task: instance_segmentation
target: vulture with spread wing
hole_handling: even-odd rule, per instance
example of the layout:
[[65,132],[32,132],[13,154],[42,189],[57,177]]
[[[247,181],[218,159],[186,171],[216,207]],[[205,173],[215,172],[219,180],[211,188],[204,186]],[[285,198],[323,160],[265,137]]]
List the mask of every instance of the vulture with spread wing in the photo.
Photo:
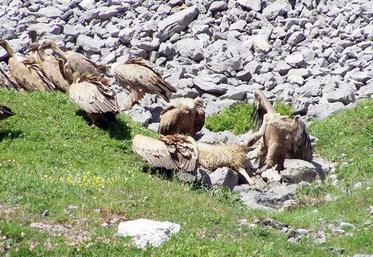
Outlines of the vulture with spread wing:
[[312,148],[308,130],[305,124],[300,117],[291,118],[277,114],[265,95],[260,91],[256,91],[254,95],[254,105],[253,120],[260,128],[258,132],[254,133],[256,137],[252,137],[250,144],[254,144],[256,141],[261,140],[258,147],[259,167],[263,169],[274,167],[276,164],[278,170],[283,169],[284,161],[286,159],[302,159],[308,161],[312,161]]
[[45,54],[44,49],[42,49],[37,41],[37,36],[36,32],[31,30],[29,33],[32,42],[29,47],[28,51],[31,53],[31,57],[35,59],[38,62],[47,78],[53,83],[56,89],[63,92],[67,92],[69,86],[69,82],[63,77],[61,69],[62,60],[57,60],[54,56]]
[[253,184],[252,180],[246,172],[247,162],[246,154],[248,150],[248,145],[244,145],[232,144],[228,145],[220,144],[215,145],[196,142],[192,137],[184,135],[169,135],[165,136],[161,135],[159,139],[155,139],[141,135],[136,135],[133,140],[132,150],[141,156],[154,167],[160,167],[194,173],[198,167],[201,166],[209,170],[213,171],[221,167],[228,167],[241,174],[244,176],[248,183]]
[[203,128],[205,120],[204,102],[202,98],[199,97],[195,99],[187,98],[180,98],[171,100],[167,107],[161,112],[160,119],[160,124],[159,133],[165,135],[180,134],[193,136],[199,131]]
[[69,51],[63,52],[57,45],[54,41],[49,40],[45,40],[40,47],[41,51],[48,48],[52,49],[55,53],[61,60],[60,66],[62,66],[62,73],[65,79],[71,84],[78,80],[81,76],[85,75],[90,74],[97,76],[103,76],[107,71],[107,66],[97,64],[83,55],[79,53],[73,51]]
[[115,66],[113,70],[117,83],[124,89],[129,91],[132,103],[133,104],[141,100],[146,93],[153,94],[158,94],[167,101],[169,101],[170,95],[176,91],[176,89],[163,79],[155,70],[145,63],[144,59],[140,58],[131,58],[126,63]]
[[14,115],[14,114],[11,109],[5,106],[0,105],[0,120],[6,119],[7,118],[13,115]]
[[16,89],[18,90],[31,91],[35,90],[46,91],[50,91],[54,90],[54,86],[52,82],[46,77],[44,72],[38,62],[30,58],[26,58],[20,61],[15,57],[15,53],[6,40],[0,38],[0,44],[9,54],[8,66],[9,64],[10,76],[7,77],[17,85]]
[[87,114],[88,118],[92,121],[92,125],[94,126],[102,122],[107,122],[115,118],[116,113],[118,112],[118,108],[114,93],[110,87],[107,79],[99,76],[91,75],[82,75],[77,81],[77,82],[71,85],[68,90],[70,99],[75,103]]

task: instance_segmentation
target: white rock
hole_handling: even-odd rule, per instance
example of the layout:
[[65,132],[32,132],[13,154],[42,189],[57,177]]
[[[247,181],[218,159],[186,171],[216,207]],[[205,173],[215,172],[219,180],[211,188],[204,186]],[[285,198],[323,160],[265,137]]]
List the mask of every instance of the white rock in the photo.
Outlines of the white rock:
[[302,65],[304,62],[304,56],[300,53],[295,53],[290,55],[285,58],[285,62],[294,67],[298,67]]
[[87,10],[95,7],[95,5],[96,1],[94,0],[82,0],[79,4],[79,5],[82,9]]
[[237,187],[239,177],[237,173],[237,172],[234,171],[226,167],[222,167],[224,168],[219,168],[210,174],[209,174],[211,181],[212,186],[223,186],[227,187],[232,190],[236,185]]
[[146,219],[137,219],[139,220],[134,220],[122,222],[118,225],[117,235],[125,237],[130,236],[135,247],[139,248],[144,249],[149,245],[154,247],[158,247],[165,242],[169,240],[172,235],[178,233],[180,229],[180,225],[175,223],[155,221]]
[[281,180],[281,176],[277,170],[273,169],[268,169],[264,171],[261,175],[263,178],[267,180],[267,182],[277,182]]

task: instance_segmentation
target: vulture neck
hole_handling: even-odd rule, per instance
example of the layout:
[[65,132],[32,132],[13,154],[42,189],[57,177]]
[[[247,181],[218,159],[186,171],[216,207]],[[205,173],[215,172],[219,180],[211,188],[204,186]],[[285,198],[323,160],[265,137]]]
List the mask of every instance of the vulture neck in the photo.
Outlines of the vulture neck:
[[65,62],[67,62],[67,59],[64,52],[57,46],[53,46],[53,49],[58,56]]
[[15,54],[14,50],[10,47],[9,43],[5,41],[3,45],[2,46],[7,52],[8,53],[10,58],[12,58],[16,55]]
[[266,113],[276,113],[273,107],[266,97],[265,96],[261,91],[257,92],[256,91],[257,97],[257,99],[259,103],[260,107],[264,109]]

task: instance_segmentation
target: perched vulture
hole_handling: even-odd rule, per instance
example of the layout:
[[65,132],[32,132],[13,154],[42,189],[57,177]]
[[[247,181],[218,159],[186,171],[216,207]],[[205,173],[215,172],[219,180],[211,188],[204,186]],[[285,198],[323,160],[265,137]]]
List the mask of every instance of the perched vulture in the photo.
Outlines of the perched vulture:
[[165,109],[161,112],[159,133],[164,135],[181,134],[193,136],[202,129],[205,121],[204,100],[199,97],[195,99],[187,98],[183,98],[173,99]]
[[252,181],[247,173],[245,169],[247,164],[246,154],[249,146],[233,144],[227,145],[219,144],[215,145],[196,142],[192,137],[184,135],[169,135],[165,136],[161,135],[159,139],[155,139],[141,135],[136,135],[133,140],[132,149],[141,156],[154,167],[162,167],[168,169],[173,169],[188,172],[193,172],[200,166],[212,171],[213,171],[221,167],[228,167],[243,175],[248,182],[252,185]]
[[8,64],[9,66],[11,80],[17,85],[17,90],[31,91],[35,90],[46,91],[50,91],[54,90],[54,86],[45,75],[43,71],[38,62],[30,58],[26,58],[21,61],[17,60],[14,52],[6,40],[0,38],[0,45],[8,52],[9,56]]
[[107,79],[99,76],[91,75],[83,75],[78,81],[70,86],[68,90],[70,99],[75,103],[86,113],[88,118],[92,121],[92,125],[94,126],[102,122],[107,122],[112,119],[115,118],[115,114],[118,112],[118,108],[114,93],[110,87]]
[[0,120],[6,119],[7,118],[13,115],[14,115],[14,114],[11,109],[5,106],[0,105]]
[[153,94],[158,94],[167,101],[169,101],[170,95],[177,90],[167,82],[153,69],[148,65],[145,62],[142,58],[133,58],[122,64],[120,64],[114,67],[113,70],[117,83],[124,89],[129,91],[132,103],[133,104],[139,101],[146,93]]
[[54,56],[50,55],[46,55],[43,49],[40,49],[39,44],[35,42],[30,45],[28,50],[35,56],[32,57],[36,59],[43,71],[45,75],[54,86],[56,90],[59,90],[66,93],[70,84],[69,83],[63,76],[61,72],[61,63],[60,65],[61,60],[57,60]]
[[278,170],[283,169],[284,161],[286,159],[302,159],[308,161],[312,161],[312,148],[308,130],[305,124],[300,117],[291,118],[277,114],[268,100],[261,91],[256,91],[254,95],[254,104],[253,121],[260,126],[259,131],[254,134],[249,143],[252,144],[261,139],[258,147],[259,167],[263,169],[274,167],[276,164]]
[[107,71],[107,67],[103,65],[99,65],[94,62],[83,55],[79,53],[72,51],[63,52],[57,45],[56,43],[50,40],[45,40],[40,47],[41,51],[42,50],[49,48],[53,50],[56,54],[62,61],[62,65],[61,63],[64,78],[71,84],[75,82],[80,77],[84,75],[91,74],[97,76],[103,76]]

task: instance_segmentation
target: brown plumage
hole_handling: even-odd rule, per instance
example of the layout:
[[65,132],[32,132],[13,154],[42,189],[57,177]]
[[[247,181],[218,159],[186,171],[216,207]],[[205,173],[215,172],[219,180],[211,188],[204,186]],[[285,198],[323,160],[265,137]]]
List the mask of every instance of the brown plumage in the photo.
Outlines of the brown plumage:
[[78,80],[81,76],[85,75],[90,74],[97,76],[103,76],[107,71],[107,66],[97,64],[83,55],[79,53],[73,51],[69,51],[63,52],[57,45],[54,41],[49,40],[45,40],[40,47],[40,50],[45,50],[43,49],[49,48],[53,50],[57,56],[61,59],[62,63],[60,65],[62,69],[64,78],[71,84]]
[[263,169],[274,167],[276,165],[279,170],[283,169],[284,159],[302,159],[308,161],[312,161],[312,147],[307,127],[299,117],[291,118],[277,114],[267,99],[262,92],[256,90],[254,97],[254,107],[253,118],[255,123],[260,124],[260,128],[256,135],[258,137],[252,137],[249,143],[251,144],[260,139],[260,142],[258,148],[259,166]]
[[15,57],[15,53],[6,40],[0,38],[0,45],[9,53],[9,58],[8,63],[10,72],[10,76],[14,81],[17,86],[17,90],[31,91],[35,90],[46,91],[50,91],[54,90],[54,85],[48,80],[39,64],[34,59],[26,58],[20,61]]
[[37,42],[37,37],[36,32],[31,30],[29,33],[32,42],[29,47],[28,51],[30,52],[33,59],[38,62],[44,73],[46,77],[47,77],[57,90],[64,92],[68,91],[69,83],[63,76],[60,68],[61,64],[59,63],[63,60],[57,60],[54,56],[45,54],[44,49],[41,48]]
[[116,101],[114,93],[110,87],[106,78],[99,77],[94,75],[83,75],[78,81],[70,86],[68,90],[70,99],[75,103],[87,114],[88,118],[92,121],[92,125],[96,125],[102,122],[107,122],[111,119],[115,117],[115,115],[118,111],[118,107]]
[[158,140],[148,137],[140,135],[136,135],[133,141],[132,149],[141,156],[153,166],[179,170],[193,172],[200,166],[212,171],[213,171],[221,167],[228,167],[243,175],[250,184],[253,184],[245,169],[248,165],[247,164],[246,154],[249,147],[235,144],[227,145],[214,145],[196,142],[192,137],[183,135],[174,135],[160,136]]
[[14,114],[11,109],[5,106],[0,105],[0,120],[6,119],[7,118],[13,115],[14,115]]
[[167,101],[169,101],[170,95],[177,90],[167,82],[153,69],[148,65],[145,62],[142,58],[132,58],[125,63],[117,65],[113,70],[117,83],[124,89],[129,91],[131,97],[132,103],[138,102],[146,93],[153,94],[158,94]]
[[204,101],[199,97],[195,99],[187,98],[183,98],[173,99],[165,109],[161,112],[160,119],[160,124],[159,133],[164,135],[181,134],[193,136],[202,129],[205,121]]

